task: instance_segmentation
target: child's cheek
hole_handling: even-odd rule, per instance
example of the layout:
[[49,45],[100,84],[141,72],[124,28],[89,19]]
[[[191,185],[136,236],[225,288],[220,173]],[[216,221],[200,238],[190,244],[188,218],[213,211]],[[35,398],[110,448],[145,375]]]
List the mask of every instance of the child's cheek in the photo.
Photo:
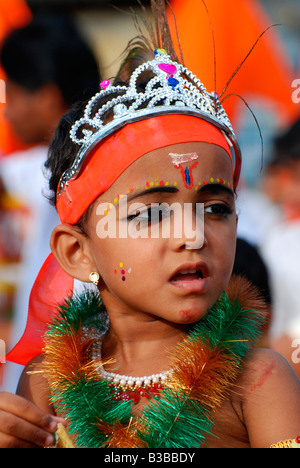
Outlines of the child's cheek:
[[131,267],[127,268],[123,262],[120,262],[117,268],[113,270],[116,277],[116,279],[123,281],[121,282],[126,282],[127,278],[128,280],[128,274],[129,276],[132,272],[132,268]]

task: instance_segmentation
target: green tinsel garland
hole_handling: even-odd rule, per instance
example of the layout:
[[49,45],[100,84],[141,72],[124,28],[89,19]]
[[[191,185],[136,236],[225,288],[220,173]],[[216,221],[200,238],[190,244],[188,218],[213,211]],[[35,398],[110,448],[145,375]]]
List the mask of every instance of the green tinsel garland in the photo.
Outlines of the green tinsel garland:
[[[69,422],[68,431],[74,437],[77,447],[85,447],[98,448],[110,446],[110,438],[116,429],[122,427],[129,429],[132,422],[132,402],[114,400],[115,391],[106,380],[100,380],[87,356],[94,341],[92,330],[102,328],[107,316],[105,309],[98,295],[87,292],[81,296],[73,299],[60,308],[59,315],[50,326],[46,338],[44,370],[52,393],[52,401],[59,414],[65,415]],[[212,400],[221,400],[225,398],[238,373],[249,350],[261,335],[260,330],[264,322],[264,314],[256,311],[249,302],[258,300],[248,283],[232,294],[225,292],[205,317],[193,327],[186,342],[187,346],[201,343],[209,357],[208,362],[209,374],[204,377],[212,388]],[[178,387],[168,386],[155,398],[137,419],[138,423],[132,433],[137,438],[136,447],[161,448],[185,448],[198,447],[205,442],[207,434],[211,434],[213,423],[210,416],[213,405],[205,399],[205,389],[199,389],[204,392],[204,398],[192,398],[192,391]],[[232,367],[231,374],[222,373],[219,368],[219,362]],[[219,383],[220,388],[214,389],[214,383]],[[110,434],[102,428],[111,428]],[[176,352],[181,353],[179,344]]]

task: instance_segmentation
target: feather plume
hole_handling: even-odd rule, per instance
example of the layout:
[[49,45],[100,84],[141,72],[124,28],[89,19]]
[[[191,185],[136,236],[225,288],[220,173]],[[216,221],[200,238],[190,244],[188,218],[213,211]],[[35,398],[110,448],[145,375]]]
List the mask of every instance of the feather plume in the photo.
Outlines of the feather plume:
[[[162,48],[166,50],[172,59],[177,62],[180,62],[174,46],[170,30],[166,9],[166,0],[151,0],[151,6],[153,21],[148,20],[146,16],[146,12],[140,1],[139,4],[144,10],[144,16],[140,16],[132,9],[132,13],[135,25],[138,35],[129,42],[124,52],[125,57],[117,74],[117,79],[127,83],[131,75],[134,70],[143,63],[153,59],[153,51],[158,48]],[[181,63],[184,63],[179,38],[177,33],[178,44],[181,56]],[[175,25],[177,31],[176,20],[174,17]],[[172,11],[171,7],[167,1],[167,4]],[[146,81],[149,77],[144,77]]]

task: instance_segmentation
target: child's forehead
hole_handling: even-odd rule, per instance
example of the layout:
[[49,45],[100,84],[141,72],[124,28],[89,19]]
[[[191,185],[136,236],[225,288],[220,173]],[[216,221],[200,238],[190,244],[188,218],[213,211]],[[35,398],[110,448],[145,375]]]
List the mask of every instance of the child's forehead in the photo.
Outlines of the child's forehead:
[[169,146],[161,148],[146,154],[135,162],[118,178],[110,189],[105,193],[125,193],[133,187],[141,185],[162,183],[162,182],[171,184],[181,181],[183,172],[192,174],[198,179],[222,178],[232,184],[233,173],[231,161],[226,151],[217,145],[199,142],[189,142]]

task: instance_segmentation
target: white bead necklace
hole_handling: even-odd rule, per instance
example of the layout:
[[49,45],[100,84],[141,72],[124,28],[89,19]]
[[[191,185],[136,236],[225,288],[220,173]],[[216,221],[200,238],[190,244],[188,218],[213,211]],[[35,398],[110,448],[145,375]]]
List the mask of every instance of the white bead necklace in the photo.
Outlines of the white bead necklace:
[[[153,374],[149,376],[136,377],[123,375],[112,372],[109,372],[105,370],[102,363],[101,367],[97,365],[97,373],[103,378],[109,381],[112,386],[120,389],[120,399],[125,400],[133,399],[136,404],[140,397],[151,397],[151,395],[157,395],[161,389],[163,389],[166,382],[171,376],[173,372],[172,369],[165,372]],[[99,342],[98,346],[93,355],[94,359],[99,362],[102,358],[101,348],[103,343]]]

